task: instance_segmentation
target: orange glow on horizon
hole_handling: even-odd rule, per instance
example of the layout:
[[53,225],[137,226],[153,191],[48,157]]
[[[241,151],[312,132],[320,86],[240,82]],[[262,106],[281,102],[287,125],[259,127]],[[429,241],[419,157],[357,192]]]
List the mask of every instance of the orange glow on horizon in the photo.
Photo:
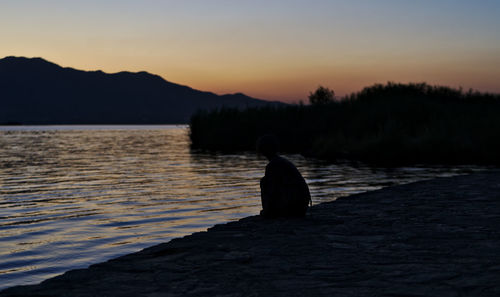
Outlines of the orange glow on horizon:
[[[309,92],[314,91],[319,84],[333,89],[338,97],[358,91],[365,87],[378,83],[385,83],[389,81],[406,83],[411,82],[426,82],[433,85],[441,85],[457,88],[469,89],[470,88],[484,92],[500,93],[500,85],[497,80],[497,69],[492,58],[483,57],[482,67],[474,67],[475,61],[457,63],[453,60],[429,65],[425,63],[404,63],[400,61],[389,63],[382,61],[349,61],[345,60],[335,65],[318,65],[314,66],[300,65],[273,65],[268,68],[261,65],[245,67],[244,65],[236,70],[229,67],[212,68],[208,67],[196,69],[192,67],[184,67],[180,64],[160,63],[153,57],[147,57],[131,59],[127,57],[87,57],[64,53],[36,55],[61,66],[89,71],[100,70],[109,73],[124,71],[138,72],[143,71],[158,75],[171,82],[191,87],[199,90],[212,92],[219,94],[243,93],[252,97],[267,100],[295,103],[302,101],[306,103]],[[23,56],[34,57],[27,54]]]
[[438,2],[428,3],[378,2],[368,1],[355,5],[350,1],[240,1],[227,2],[217,1],[138,1],[122,0],[119,7],[106,3],[60,1],[60,3],[33,2],[28,10],[20,1],[7,1],[2,6],[0,57],[11,56],[41,57],[62,66],[85,70],[100,70],[110,73],[122,71],[145,71],[162,76],[166,80],[200,90],[223,94],[239,92],[257,98],[290,102],[307,101],[307,95],[319,85],[331,88],[340,96],[358,91],[375,83],[396,82],[419,82],[489,92],[500,93],[500,41],[498,34],[500,4],[486,3],[458,3],[452,6]]

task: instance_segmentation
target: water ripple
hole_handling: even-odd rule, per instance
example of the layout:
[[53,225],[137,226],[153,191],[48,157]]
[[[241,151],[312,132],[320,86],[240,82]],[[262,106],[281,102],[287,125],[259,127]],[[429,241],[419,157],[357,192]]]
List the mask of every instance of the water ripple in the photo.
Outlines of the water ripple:
[[[118,126],[110,127],[72,126],[40,127],[0,127],[0,289],[14,285],[35,283],[70,269],[79,268],[171,239],[206,229],[212,225],[259,213],[260,208],[259,180],[267,162],[251,154],[216,155],[190,151],[187,126]],[[385,169],[345,164],[330,164],[293,155],[287,157],[295,163],[309,183],[314,203],[333,200],[339,197],[392,185],[429,178],[464,173],[472,168],[407,168]]]

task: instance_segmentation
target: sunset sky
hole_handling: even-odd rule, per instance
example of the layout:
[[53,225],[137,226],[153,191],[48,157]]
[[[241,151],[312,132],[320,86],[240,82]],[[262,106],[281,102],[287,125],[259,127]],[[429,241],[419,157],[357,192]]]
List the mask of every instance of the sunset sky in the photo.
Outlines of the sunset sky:
[[220,94],[240,92],[259,98],[295,102],[306,99],[309,92],[320,84],[334,89],[338,95],[360,90],[363,86],[390,81],[401,82],[423,82],[475,89],[500,93],[500,0],[333,0],[329,1],[261,0],[244,1],[200,0],[129,0],[41,1],[3,0],[0,7],[0,57],[13,56],[41,57],[65,67],[110,72],[143,70],[160,75],[169,81]]

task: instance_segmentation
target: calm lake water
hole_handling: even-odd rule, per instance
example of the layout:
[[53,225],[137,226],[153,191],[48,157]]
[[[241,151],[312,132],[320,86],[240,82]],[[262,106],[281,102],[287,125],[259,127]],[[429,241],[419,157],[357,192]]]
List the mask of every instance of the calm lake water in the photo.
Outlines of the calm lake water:
[[[80,268],[195,232],[204,230],[216,224],[258,214],[260,207],[259,179],[262,175],[267,161],[252,154],[216,155],[189,151],[188,127],[182,126],[37,126],[31,127],[0,127],[0,289],[15,285],[36,283],[74,268]],[[341,196],[377,189],[387,186],[442,176],[456,175],[481,168],[467,168],[420,167],[388,169],[325,163],[317,160],[305,159],[298,155],[285,156],[294,162],[307,180],[315,203],[334,200]]]

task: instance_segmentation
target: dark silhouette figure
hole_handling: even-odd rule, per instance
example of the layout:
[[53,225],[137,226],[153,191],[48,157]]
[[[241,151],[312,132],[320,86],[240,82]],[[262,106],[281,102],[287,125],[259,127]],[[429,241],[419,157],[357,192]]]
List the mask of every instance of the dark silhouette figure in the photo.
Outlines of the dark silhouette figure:
[[262,205],[263,209],[260,214],[265,217],[269,218],[278,217],[304,217],[311,199],[310,193],[307,185],[304,179],[296,167],[288,160],[278,155],[278,143],[275,137],[271,135],[267,135],[260,138],[257,143],[257,151],[266,157],[269,161],[266,167],[265,175],[260,181]]

